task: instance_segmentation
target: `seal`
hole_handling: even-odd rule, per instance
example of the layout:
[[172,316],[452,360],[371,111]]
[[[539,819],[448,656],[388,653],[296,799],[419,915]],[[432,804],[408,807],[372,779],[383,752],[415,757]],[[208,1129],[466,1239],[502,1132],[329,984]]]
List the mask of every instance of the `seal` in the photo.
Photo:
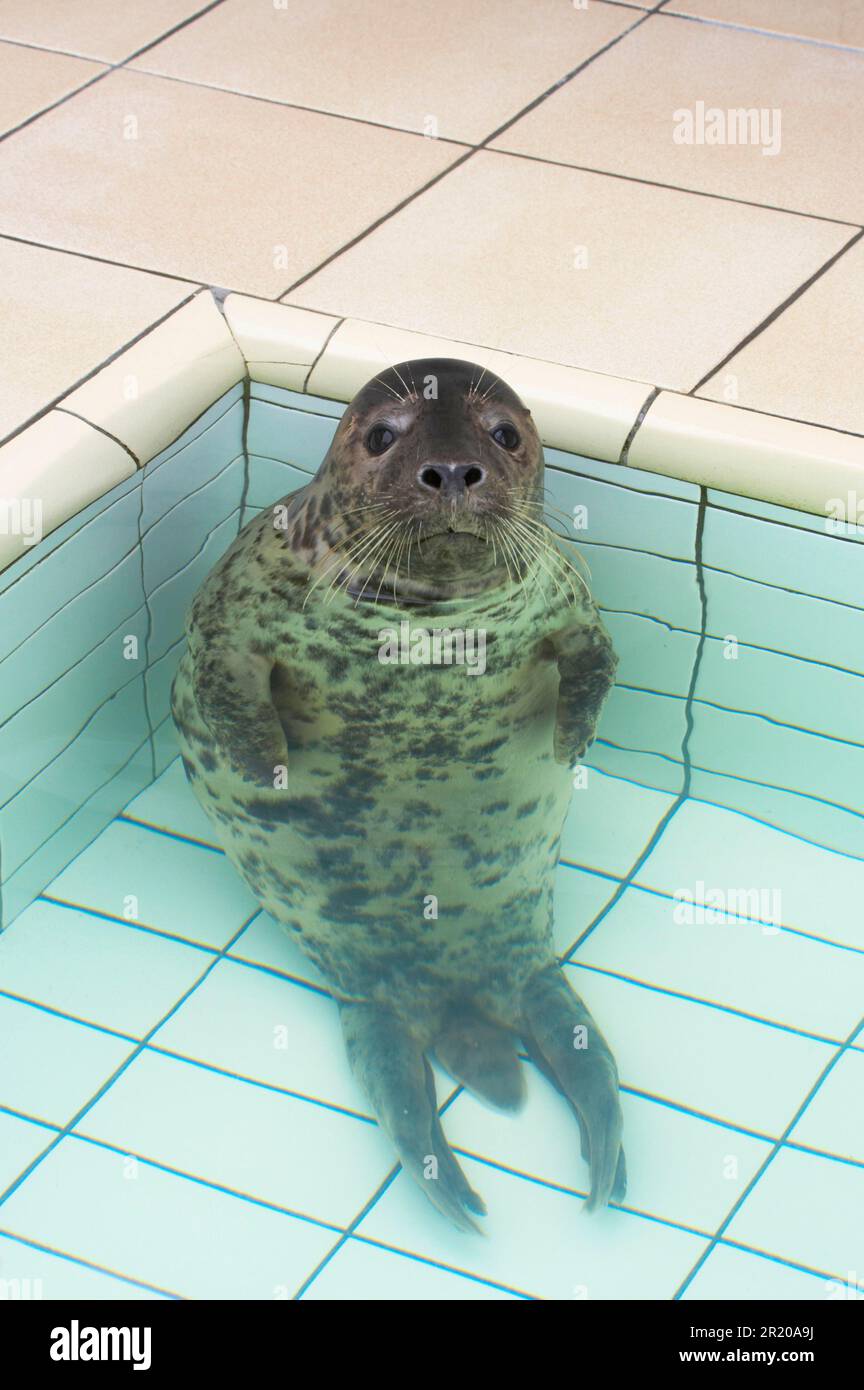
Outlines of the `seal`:
[[187,776],[227,853],[259,901],[324,973],[338,1005],[351,1067],[406,1170],[446,1216],[463,1229],[486,1212],[443,1137],[429,1056],[478,1097],[505,1110],[519,1107],[524,1085],[519,1039],[577,1114],[590,1173],[589,1210],[623,1197],[626,1182],[616,1062],[592,1016],[568,983],[554,953],[552,896],[561,833],[572,790],[572,770],[593,739],[601,707],[614,679],[616,656],[586,586],[545,518],[543,451],[530,413],[504,381],[468,361],[428,359],[399,363],[368,383],[348,405],[316,477],[246,525],[194,598],[187,624],[187,647],[174,681],[172,705]]

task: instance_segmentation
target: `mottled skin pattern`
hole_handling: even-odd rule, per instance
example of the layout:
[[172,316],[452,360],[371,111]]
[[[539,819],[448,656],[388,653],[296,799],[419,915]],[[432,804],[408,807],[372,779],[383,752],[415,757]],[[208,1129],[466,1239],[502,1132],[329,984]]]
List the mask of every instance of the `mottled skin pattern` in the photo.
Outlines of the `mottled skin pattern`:
[[[543,456],[529,412],[502,381],[470,363],[434,359],[400,364],[368,384],[348,407],[316,479],[248,524],[197,594],[187,624],[188,646],[174,685],[173,708],[189,780],[228,854],[264,908],[283,924],[324,973],[340,1006],[349,1059],[402,1163],[447,1217],[464,1227],[483,1209],[446,1144],[436,1113],[429,1053],[484,1099],[506,1108],[519,1104],[524,1080],[516,1053],[519,1037],[572,1105],[581,1124],[583,1156],[591,1163],[590,1207],[623,1196],[625,1181],[615,1063],[598,1029],[556,965],[552,941],[552,890],[574,766],[590,742],[615,670],[615,656],[592,601],[543,521]],[[382,665],[380,632],[407,619],[415,626],[483,630],[486,671],[471,675],[466,665]]]

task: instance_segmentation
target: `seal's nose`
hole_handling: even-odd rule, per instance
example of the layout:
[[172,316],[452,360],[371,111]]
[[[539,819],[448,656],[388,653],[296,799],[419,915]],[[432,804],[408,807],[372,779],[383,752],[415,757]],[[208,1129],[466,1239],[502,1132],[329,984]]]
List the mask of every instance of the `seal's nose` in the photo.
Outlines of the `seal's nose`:
[[438,492],[442,498],[453,499],[463,497],[468,491],[478,489],[485,482],[486,470],[477,464],[435,464],[425,466],[418,472],[418,482],[422,488]]

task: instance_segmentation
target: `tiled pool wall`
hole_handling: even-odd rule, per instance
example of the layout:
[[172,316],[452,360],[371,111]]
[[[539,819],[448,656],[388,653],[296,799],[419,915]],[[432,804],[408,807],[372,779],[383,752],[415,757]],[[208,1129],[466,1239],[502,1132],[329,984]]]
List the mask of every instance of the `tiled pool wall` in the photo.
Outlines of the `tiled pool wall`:
[[[579,550],[591,569],[591,584],[622,661],[589,763],[614,777],[735,809],[819,845],[864,858],[864,747],[859,716],[864,676],[864,531],[831,534],[819,517],[696,487],[692,484],[547,448],[549,500],[576,520]],[[254,382],[232,388],[151,463],[54,532],[0,575],[0,858],[4,926],[166,765],[177,751],[169,710],[170,684],[182,649],[185,614],[193,593],[243,523],[317,471],[345,405]]]

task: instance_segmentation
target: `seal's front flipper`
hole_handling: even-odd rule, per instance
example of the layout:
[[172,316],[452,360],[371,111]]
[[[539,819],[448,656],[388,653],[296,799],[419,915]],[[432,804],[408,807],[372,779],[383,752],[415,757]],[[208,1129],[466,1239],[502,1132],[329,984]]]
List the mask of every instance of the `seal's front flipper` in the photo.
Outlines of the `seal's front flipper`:
[[485,1205],[469,1184],[446,1141],[438,1118],[433,1073],[419,1045],[404,1025],[391,1012],[370,1003],[341,1003],[340,1013],[349,1061],[355,1076],[367,1096],[380,1125],[392,1141],[405,1171],[415,1180],[435,1206],[461,1230],[479,1230],[468,1212],[485,1215]]
[[440,1062],[452,1076],[480,1098],[499,1109],[513,1111],[521,1108],[525,1095],[524,1075],[516,1050],[516,1040],[513,1034],[472,1012],[455,1010],[448,1018],[440,1036],[435,1041],[435,1052]]
[[[217,745],[228,758],[233,768],[248,780],[273,787],[280,768],[287,768],[288,750],[283,728],[272,700],[271,689],[272,661],[260,654],[199,640],[188,654],[192,663],[191,682],[198,709]],[[176,719],[182,721],[181,697],[175,685]]]
[[551,639],[559,672],[559,688],[554,739],[554,758],[559,764],[572,767],[583,757],[594,737],[602,706],[614,682],[617,660],[611,641],[595,610],[594,621],[573,630],[555,635]]
[[622,1121],[618,1092],[618,1075],[614,1057],[587,1008],[569,986],[559,966],[551,965],[536,974],[526,987],[522,998],[523,1034],[527,1049],[569,1102],[579,1120],[583,1156],[590,1166],[591,1186],[586,1206],[590,1212],[612,1201],[622,1201],[626,1190],[626,1171],[621,1141]]

